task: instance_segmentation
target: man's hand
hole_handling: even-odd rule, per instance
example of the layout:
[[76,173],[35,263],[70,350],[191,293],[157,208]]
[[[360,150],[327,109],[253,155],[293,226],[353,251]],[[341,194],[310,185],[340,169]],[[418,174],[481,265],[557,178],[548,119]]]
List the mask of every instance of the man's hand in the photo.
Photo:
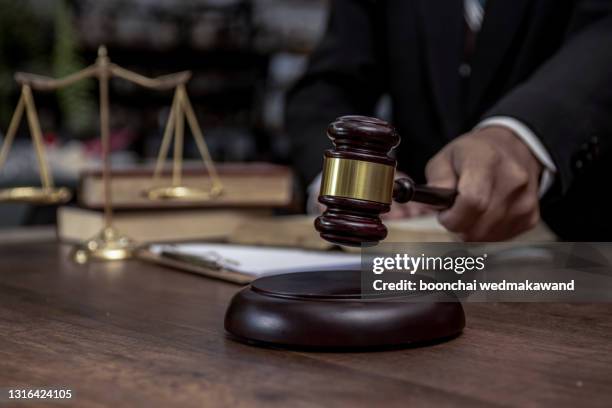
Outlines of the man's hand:
[[427,215],[434,214],[435,212],[431,207],[425,204],[414,202],[401,203],[393,202],[391,205],[391,210],[387,213],[381,214],[381,218],[385,220],[394,220],[417,217],[421,217]]
[[[385,220],[394,220],[417,217],[421,217],[427,215],[434,214],[435,212],[429,205],[411,201],[406,203],[402,203],[392,202],[390,211],[387,213],[381,214],[381,218]],[[400,171],[396,171],[395,175],[395,179],[408,177],[406,174]]]
[[459,233],[465,241],[495,241],[509,239],[535,226],[540,216],[538,190],[539,178],[542,171],[542,165],[523,142],[509,130],[503,127],[491,126],[461,136],[447,145],[429,161],[426,170],[428,185],[458,189],[459,193],[453,207],[440,213],[439,220],[448,230]]

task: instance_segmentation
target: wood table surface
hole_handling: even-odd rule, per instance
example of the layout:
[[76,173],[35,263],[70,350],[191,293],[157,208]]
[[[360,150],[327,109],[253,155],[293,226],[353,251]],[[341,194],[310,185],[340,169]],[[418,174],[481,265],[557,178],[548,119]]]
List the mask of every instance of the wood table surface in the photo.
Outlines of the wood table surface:
[[57,404],[84,407],[179,407],[324,406],[328,407],[393,406],[556,406],[612,406],[612,304],[466,304],[467,326],[463,334],[452,341],[431,346],[390,351],[362,353],[325,353],[256,348],[230,340],[222,329],[225,308],[238,286],[136,261],[79,266],[68,260],[68,247],[54,243],[0,243],[0,389],[15,388],[60,387],[73,389],[73,399]]

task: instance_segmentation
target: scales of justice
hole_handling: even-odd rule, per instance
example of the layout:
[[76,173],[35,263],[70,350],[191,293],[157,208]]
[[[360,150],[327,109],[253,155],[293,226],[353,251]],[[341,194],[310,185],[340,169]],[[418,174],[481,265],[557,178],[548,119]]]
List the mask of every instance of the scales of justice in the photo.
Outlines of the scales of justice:
[[[25,111],[39,168],[41,187],[13,187],[0,190],[0,202],[22,202],[40,205],[62,204],[68,202],[72,196],[70,190],[64,187],[56,187],[46,159],[42,132],[35,105],[32,91],[53,91],[90,78],[96,78],[99,84],[99,99],[100,133],[102,148],[102,161],[105,226],[96,236],[76,247],[72,255],[76,262],[85,263],[91,260],[123,260],[133,256],[136,246],[130,238],[123,235],[113,227],[112,191],[111,186],[109,85],[110,78],[120,78],[148,89],[160,91],[174,89],[174,95],[153,174],[153,187],[141,193],[151,200],[176,200],[203,201],[212,200],[222,194],[223,186],[216,170],[186,90],[186,84],[191,77],[191,72],[187,71],[167,75],[156,78],[149,78],[123,68],[111,62],[105,46],[100,46],[95,64],[66,77],[57,79],[26,73],[16,73],[15,80],[21,85],[21,94],[0,151],[0,170],[4,166],[24,112]],[[211,186],[206,189],[182,185],[182,164],[185,118],[189,126],[211,181]],[[174,144],[171,185],[160,185],[159,181],[172,140]]]

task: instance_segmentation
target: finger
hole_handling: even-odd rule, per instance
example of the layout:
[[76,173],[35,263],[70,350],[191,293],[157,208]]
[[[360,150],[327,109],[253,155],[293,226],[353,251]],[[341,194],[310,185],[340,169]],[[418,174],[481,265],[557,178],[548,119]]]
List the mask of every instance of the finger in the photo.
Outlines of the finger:
[[425,170],[427,182],[428,185],[445,188],[455,188],[457,183],[457,175],[452,163],[452,154],[445,150],[443,150],[432,158],[428,163]]
[[426,204],[415,202],[411,202],[411,208],[412,216],[416,217],[419,216],[423,216],[436,213],[436,211],[431,207]]
[[326,211],[326,206],[318,202],[316,204],[316,214],[321,214]]
[[417,202],[410,202],[403,205],[403,209],[407,217],[417,217],[435,213],[436,211],[426,204],[421,203]]
[[384,219],[388,220],[399,219],[412,218],[435,213],[435,211],[428,206],[424,204],[416,202],[409,202],[407,203],[393,203],[389,212],[380,216]]
[[517,225],[515,229],[511,230],[509,238],[513,238],[519,235],[529,231],[535,228],[540,222],[541,218],[539,206],[528,216],[524,218],[525,223],[521,225]]
[[395,220],[405,218],[404,212],[402,209],[400,204],[394,203],[393,203],[389,212],[385,213],[381,215],[381,218],[385,220]]
[[439,218],[440,223],[452,232],[462,233],[471,230],[478,221],[481,215],[485,213],[489,207],[494,186],[495,163],[483,161],[479,162],[473,159],[462,160],[458,161],[459,177],[459,181],[457,186],[458,194],[454,204],[451,208],[440,213]]
[[509,239],[531,227],[539,218],[539,207],[537,191],[537,179],[529,177],[526,171],[516,164],[503,164],[496,174],[494,189],[489,207],[486,212],[481,215],[470,231],[464,231],[466,240],[473,241],[496,241]]
[[536,182],[534,185],[528,189],[528,192],[512,206],[508,214],[508,219],[512,220],[505,231],[505,236],[501,239],[510,239],[516,237],[516,236],[532,229],[540,222],[540,214],[539,197]]
[[498,222],[487,226],[479,226],[475,229],[462,234],[463,240],[469,242],[487,242],[504,241],[509,240],[533,228],[539,220],[539,211],[535,211],[521,219],[518,219],[511,223],[508,218],[500,217],[499,215],[493,216]]
[[512,226],[506,231],[505,236],[500,240],[508,240],[513,239],[531,230],[537,226],[540,220],[540,214],[539,210],[535,210],[529,217],[525,218],[524,222],[520,224],[516,224]]
[[463,232],[463,239],[467,242],[489,242],[498,241],[504,239],[504,235],[508,230],[509,225],[504,217],[506,210],[505,208],[499,208],[499,206],[492,204],[488,211],[483,214],[473,226],[472,228]]
[[410,218],[415,216],[419,214],[417,212],[417,208],[412,201],[407,203],[400,204],[398,203],[397,205],[399,210],[402,214],[404,218]]

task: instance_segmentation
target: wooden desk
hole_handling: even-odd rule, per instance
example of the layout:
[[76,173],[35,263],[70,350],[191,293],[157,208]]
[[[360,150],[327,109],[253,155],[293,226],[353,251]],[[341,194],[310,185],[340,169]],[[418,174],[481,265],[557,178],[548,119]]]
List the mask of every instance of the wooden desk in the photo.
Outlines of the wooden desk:
[[254,348],[228,339],[223,330],[224,309],[237,286],[138,262],[77,266],[66,259],[67,248],[53,243],[1,244],[0,254],[0,387],[69,387],[75,396],[68,404],[81,407],[124,406],[137,407],[170,406],[191,407],[240,406],[291,407],[314,406],[544,406],[609,406],[612,402],[612,305],[516,304],[467,304],[467,327],[463,335],[453,341],[424,348],[368,353],[312,353]]

